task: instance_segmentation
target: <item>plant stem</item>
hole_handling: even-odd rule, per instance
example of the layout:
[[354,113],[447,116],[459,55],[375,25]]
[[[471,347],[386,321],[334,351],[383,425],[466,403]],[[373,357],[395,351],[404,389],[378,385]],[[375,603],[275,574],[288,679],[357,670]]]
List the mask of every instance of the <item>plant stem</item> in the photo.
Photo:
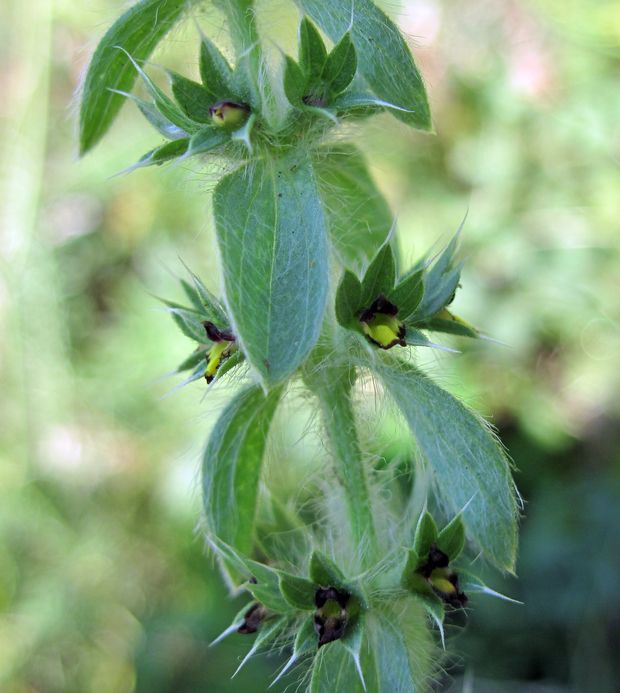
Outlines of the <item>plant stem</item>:
[[322,367],[319,371],[306,381],[319,400],[323,421],[333,456],[335,471],[344,491],[347,512],[352,538],[356,545],[363,548],[364,562],[373,563],[377,554],[376,533],[369,487],[358,438],[351,399],[352,373],[348,368]]

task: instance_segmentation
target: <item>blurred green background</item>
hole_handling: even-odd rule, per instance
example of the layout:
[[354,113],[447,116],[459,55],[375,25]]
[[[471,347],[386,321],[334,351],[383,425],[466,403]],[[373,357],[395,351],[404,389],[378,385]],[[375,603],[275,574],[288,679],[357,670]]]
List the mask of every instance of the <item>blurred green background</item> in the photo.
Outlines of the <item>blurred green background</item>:
[[[152,295],[175,296],[183,259],[213,287],[218,288],[208,196],[218,173],[193,164],[111,178],[159,141],[128,105],[104,142],[84,160],[76,159],[74,94],[95,42],[124,4],[115,0],[7,0],[0,9],[0,266],[0,375],[0,689],[10,691],[264,691],[277,661],[256,660],[236,680],[229,677],[249,643],[239,636],[210,651],[206,647],[241,605],[228,599],[196,530],[200,510],[198,466],[205,435],[225,392],[205,400],[202,382],[164,397],[178,381],[163,378],[191,348]],[[620,252],[620,4],[615,0],[395,0],[383,3],[408,35],[429,88],[437,136],[419,135],[384,115],[350,132],[371,159],[374,174],[398,215],[403,256],[407,261],[453,232],[468,211],[463,241],[467,264],[455,310],[507,345],[465,343],[460,357],[421,357],[438,380],[492,418],[518,467],[517,481],[526,501],[518,581],[489,574],[490,585],[526,602],[522,607],[476,598],[467,624],[454,628],[452,665],[438,689],[458,691],[614,691],[620,674],[616,652],[620,636]],[[190,21],[173,35],[154,59],[190,74],[196,72],[196,32]],[[291,51],[297,11],[285,0],[258,0],[265,31]],[[223,33],[221,18],[209,11],[199,20],[216,39]]]

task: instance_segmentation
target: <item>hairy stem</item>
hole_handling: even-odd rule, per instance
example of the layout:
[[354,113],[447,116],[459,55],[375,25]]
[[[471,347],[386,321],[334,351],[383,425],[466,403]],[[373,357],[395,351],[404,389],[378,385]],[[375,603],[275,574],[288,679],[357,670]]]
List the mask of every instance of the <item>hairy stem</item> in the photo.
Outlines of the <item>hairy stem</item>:
[[322,417],[334,462],[335,471],[344,491],[346,508],[352,537],[355,545],[363,548],[364,560],[370,564],[374,561],[377,555],[376,533],[368,482],[360,448],[351,398],[353,374],[349,368],[323,368],[308,383],[319,400]]

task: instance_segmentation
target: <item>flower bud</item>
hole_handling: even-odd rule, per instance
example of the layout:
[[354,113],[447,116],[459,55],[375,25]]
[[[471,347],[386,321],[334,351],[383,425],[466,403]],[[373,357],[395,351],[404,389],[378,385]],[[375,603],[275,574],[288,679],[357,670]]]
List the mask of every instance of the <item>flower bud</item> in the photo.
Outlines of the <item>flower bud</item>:
[[315,595],[315,603],[317,607],[314,617],[314,622],[315,630],[319,637],[318,646],[319,648],[328,643],[341,638],[345,632],[348,620],[346,608],[350,595],[333,587],[327,587],[318,589]]
[[221,101],[216,103],[209,108],[209,113],[214,124],[220,127],[235,129],[240,127],[244,124],[248,117],[250,110],[247,105],[229,101]]

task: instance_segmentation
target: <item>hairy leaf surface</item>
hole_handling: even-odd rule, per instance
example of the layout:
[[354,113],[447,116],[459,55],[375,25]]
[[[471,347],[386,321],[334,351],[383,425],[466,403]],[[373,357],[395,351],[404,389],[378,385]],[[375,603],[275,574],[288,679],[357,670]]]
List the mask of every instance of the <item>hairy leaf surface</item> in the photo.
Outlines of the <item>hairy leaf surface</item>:
[[385,243],[368,267],[362,281],[362,291],[361,302],[362,306],[367,307],[381,295],[389,295],[394,286],[396,271],[394,253],[389,243]]
[[276,389],[266,396],[259,386],[254,385],[242,390],[231,402],[220,416],[211,434],[203,459],[203,499],[208,531],[238,551],[249,553],[252,546],[260,476],[267,435],[281,392]]
[[233,72],[228,62],[216,46],[203,34],[201,43],[200,60],[200,74],[204,85],[215,98],[215,100],[233,97],[232,87],[233,79]]
[[377,97],[390,104],[408,110],[404,111],[392,110],[393,115],[409,125],[426,130],[431,128],[430,113],[424,85],[407,44],[396,25],[370,0],[353,0],[349,2],[326,2],[322,0],[295,0],[300,8],[311,17],[332,40],[337,41],[349,30],[356,50],[358,67]]
[[376,679],[367,681],[368,689],[380,693],[412,693],[417,689],[409,655],[410,647],[406,640],[404,632],[392,614],[388,616],[375,615],[368,619],[367,631],[375,666],[369,669]]
[[283,158],[278,160],[261,160],[240,169],[225,177],[215,189],[214,208],[218,242],[223,263],[226,299],[234,330],[248,359],[258,373],[264,385],[270,386],[285,379],[301,364],[318,338],[326,303],[328,282],[328,252],[323,214],[310,163],[304,159]]
[[137,76],[129,58],[119,47],[124,48],[135,60],[146,60],[161,40],[180,19],[184,10],[196,0],[143,0],[127,10],[104,35],[93,55],[84,81],[80,111],[80,130],[79,135],[80,153],[84,154],[96,144],[109,128],[123,103],[123,96],[110,90],[130,91]]
[[347,691],[347,693],[364,693],[366,689],[358,675],[353,657],[340,640],[322,647],[315,658],[309,690],[312,693],[334,693],[334,691]]
[[326,147],[320,150],[314,164],[321,197],[323,201],[331,240],[342,263],[347,266],[358,270],[372,259],[386,239],[392,224],[392,217],[389,207],[373,181],[360,151],[354,145],[342,144]]
[[474,540],[489,560],[503,570],[514,570],[517,545],[517,516],[516,495],[508,461],[503,449],[484,421],[411,364],[386,361],[373,367],[404,415],[426,461],[434,472],[439,494],[450,512],[456,514],[466,506],[462,518],[469,536]]

